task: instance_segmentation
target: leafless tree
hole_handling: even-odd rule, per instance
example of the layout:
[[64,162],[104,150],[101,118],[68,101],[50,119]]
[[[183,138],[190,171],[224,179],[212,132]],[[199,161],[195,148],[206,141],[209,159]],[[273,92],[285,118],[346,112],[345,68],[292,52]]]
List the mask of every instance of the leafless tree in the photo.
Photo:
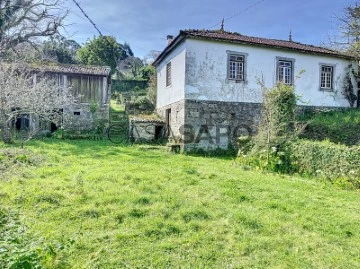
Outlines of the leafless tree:
[[346,7],[341,15],[337,16],[338,21],[340,22],[341,35],[335,42],[331,42],[338,47],[345,49],[351,55],[360,59],[360,7],[357,2],[356,4]]
[[[39,122],[45,121],[52,122],[58,125],[62,122],[62,114],[61,109],[76,103],[75,97],[71,94],[70,89],[60,85],[57,80],[46,75],[40,76],[41,73],[34,74],[30,67],[18,64],[6,64],[2,63],[0,66],[0,126],[2,133],[2,138],[3,142],[8,143],[12,142],[10,129],[11,123],[18,117],[25,114],[30,115]],[[31,129],[30,136],[34,134],[36,129]]]
[[36,38],[43,37],[52,36],[59,33],[60,28],[64,26],[64,20],[68,13],[68,9],[64,8],[62,0],[0,0],[0,55],[10,49],[15,49],[17,45],[24,43],[32,43]]

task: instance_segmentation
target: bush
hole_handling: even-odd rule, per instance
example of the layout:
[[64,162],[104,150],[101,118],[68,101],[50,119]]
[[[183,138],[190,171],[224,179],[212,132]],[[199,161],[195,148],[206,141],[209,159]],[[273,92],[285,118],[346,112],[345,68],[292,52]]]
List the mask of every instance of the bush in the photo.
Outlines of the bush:
[[151,113],[153,112],[155,108],[153,103],[145,96],[140,96],[135,99],[128,104],[127,110],[136,112],[134,113],[132,114],[143,113]]
[[282,83],[278,83],[272,89],[268,89],[263,86],[263,94],[262,117],[257,135],[250,141],[245,138],[239,138],[239,160],[242,164],[255,166],[262,170],[267,170],[284,173],[294,172],[291,162],[289,147],[289,143],[296,138],[297,128],[297,124],[295,120],[296,102],[297,98],[295,94],[295,90],[293,86],[287,85]]
[[318,142],[319,141],[299,140],[298,141],[290,145],[292,164],[293,168],[302,174],[325,178],[333,182],[342,183],[347,182],[351,183],[355,188],[360,188],[360,146],[355,146],[349,147],[332,143],[328,141]]

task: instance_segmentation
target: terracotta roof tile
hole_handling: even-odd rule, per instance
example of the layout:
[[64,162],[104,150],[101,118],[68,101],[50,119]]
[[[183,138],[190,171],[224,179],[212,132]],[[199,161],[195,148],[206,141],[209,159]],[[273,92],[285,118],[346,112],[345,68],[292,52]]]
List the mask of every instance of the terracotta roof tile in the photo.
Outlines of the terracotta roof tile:
[[304,52],[309,52],[325,54],[331,54],[339,56],[348,56],[337,51],[317,46],[303,44],[298,42],[282,40],[254,37],[242,35],[238,33],[219,31],[196,30],[184,30],[179,33],[187,36],[198,37],[203,38],[217,40],[227,41],[239,43],[245,43],[261,45],[272,47],[303,51]]
[[287,50],[291,50],[301,52],[306,52],[316,54],[320,54],[338,57],[351,59],[352,57],[346,54],[333,50],[317,46],[303,44],[298,42],[265,38],[256,37],[248,36],[233,32],[229,32],[217,30],[181,30],[179,35],[175,39],[159,56],[154,62],[154,65],[158,64],[164,56],[174,48],[182,40],[186,38],[193,38],[209,40],[226,42],[240,44],[245,44],[257,46],[267,47]]

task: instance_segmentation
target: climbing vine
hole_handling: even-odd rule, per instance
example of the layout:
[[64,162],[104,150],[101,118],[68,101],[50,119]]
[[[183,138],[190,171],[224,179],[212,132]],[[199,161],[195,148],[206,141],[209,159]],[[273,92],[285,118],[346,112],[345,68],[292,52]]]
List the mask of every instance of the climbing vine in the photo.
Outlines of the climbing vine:
[[344,79],[343,90],[343,94],[346,99],[349,103],[350,107],[354,107],[355,101],[357,100],[357,96],[355,92],[354,86],[352,80],[354,78],[358,78],[358,74],[355,71],[351,63],[347,68],[346,71]]

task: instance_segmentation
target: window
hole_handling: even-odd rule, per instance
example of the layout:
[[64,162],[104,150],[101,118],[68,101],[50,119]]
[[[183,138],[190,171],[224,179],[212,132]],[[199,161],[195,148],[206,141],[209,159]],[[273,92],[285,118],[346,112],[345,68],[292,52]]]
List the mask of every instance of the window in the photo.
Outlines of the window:
[[320,88],[324,90],[332,90],[333,86],[333,73],[334,69],[333,66],[321,65],[321,71],[320,84]]
[[229,54],[228,57],[228,79],[230,80],[241,81],[245,81],[245,76],[244,72],[245,66],[245,57],[244,55],[234,54]]
[[166,86],[171,86],[171,62],[169,62],[166,66]]
[[293,60],[285,60],[279,59],[277,62],[277,80],[278,82],[282,82],[288,85],[292,85],[293,83]]

